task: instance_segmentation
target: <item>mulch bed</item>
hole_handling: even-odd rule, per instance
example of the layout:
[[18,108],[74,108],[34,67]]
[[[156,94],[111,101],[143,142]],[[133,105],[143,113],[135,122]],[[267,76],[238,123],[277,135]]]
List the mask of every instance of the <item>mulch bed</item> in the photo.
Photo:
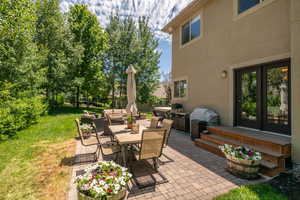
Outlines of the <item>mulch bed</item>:
[[277,189],[288,197],[288,199],[293,200],[299,200],[300,198],[300,175],[297,179],[296,175],[295,177],[292,172],[282,172],[280,175],[271,180],[270,180],[269,184],[273,187]]

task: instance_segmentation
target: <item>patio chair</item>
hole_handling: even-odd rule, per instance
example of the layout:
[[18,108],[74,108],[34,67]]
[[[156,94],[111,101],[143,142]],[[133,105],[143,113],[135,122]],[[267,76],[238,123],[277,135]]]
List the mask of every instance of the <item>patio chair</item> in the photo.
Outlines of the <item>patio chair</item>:
[[124,124],[124,122],[125,124],[124,119],[122,114],[107,114],[106,116],[108,120],[109,125],[120,124]]
[[81,124],[86,124],[93,125],[94,119],[95,117],[91,115],[82,115],[80,119]]
[[171,131],[171,129],[173,124],[173,120],[165,119],[164,119],[162,123],[162,128],[166,130],[164,141],[164,148],[167,146],[169,138]]
[[113,135],[108,132],[107,134],[104,134],[105,124],[105,118],[103,117],[101,118],[95,118],[93,121],[93,126],[95,131],[94,131],[98,136],[103,137],[109,137],[111,142],[113,141]]
[[81,142],[82,145],[85,146],[97,145],[99,142],[97,137],[94,137],[92,136],[88,138],[84,136],[80,127],[80,123],[79,119],[75,119],[76,124],[79,138],[80,138]]
[[120,158],[121,149],[120,145],[116,142],[113,142],[109,140],[105,140],[108,138],[96,136],[98,137],[99,145],[99,149],[101,153],[102,157],[103,155],[103,161],[106,157],[113,156],[114,156],[113,159],[116,163],[120,163],[121,157]]
[[[164,141],[164,145],[163,148],[166,148],[168,144],[169,138],[170,136],[173,123],[173,120],[165,119],[164,119],[162,123],[162,127],[160,127],[166,130]],[[162,160],[158,159],[159,164],[161,164],[162,165],[170,162],[174,162],[174,160],[162,152],[162,155],[169,160],[165,161],[160,161]]]
[[[82,145],[84,146],[88,146],[97,145],[96,151],[89,154],[95,154],[95,161],[98,160],[100,153],[98,152],[101,152],[103,156],[107,156],[116,154],[120,152],[120,147],[116,142],[112,142],[109,138],[109,140],[107,140],[107,137],[101,137],[101,135],[100,134],[96,134],[95,137],[88,138],[90,139],[88,140],[93,139],[89,142],[86,142],[87,139],[85,139],[80,128],[80,123],[78,119],[75,119],[78,131],[79,136],[81,140]],[[117,155],[116,158],[117,159],[118,159]]]
[[[134,171],[132,170],[134,162],[133,159],[130,163],[130,168],[133,175],[134,180],[139,188],[141,188],[163,183],[167,182],[167,181],[166,177],[161,174],[158,170],[158,158],[162,155],[162,151],[164,143],[166,129],[157,128],[155,129],[147,129],[143,130],[142,134],[142,138],[140,147],[133,150],[134,156],[137,162],[141,161],[152,160],[153,164],[153,168],[155,172],[159,174],[163,180],[162,182],[156,182],[156,179],[154,183],[155,184],[141,185],[137,180]],[[152,177],[154,180],[153,176]]]
[[150,123],[150,128],[157,128],[158,126],[159,121],[159,117],[152,117]]
[[84,146],[91,146],[96,145],[96,150],[93,152],[89,153],[79,154],[75,155],[75,159],[74,163],[78,164],[90,162],[95,162],[98,160],[99,154],[99,141],[98,137],[93,137],[85,138],[82,132],[80,127],[80,123],[79,119],[75,119],[75,122],[77,127],[78,135],[81,141],[81,144]]
[[105,135],[109,135],[111,134],[109,129],[108,126],[115,125],[125,124],[125,122],[123,118],[123,115],[121,114],[110,114],[106,113],[103,115],[105,115],[104,132]]

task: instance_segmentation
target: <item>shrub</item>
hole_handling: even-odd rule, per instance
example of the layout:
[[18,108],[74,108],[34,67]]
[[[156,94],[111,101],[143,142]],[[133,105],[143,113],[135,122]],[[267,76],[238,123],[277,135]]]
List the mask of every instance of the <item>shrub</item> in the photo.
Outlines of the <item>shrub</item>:
[[26,91],[13,96],[11,94],[12,86],[6,84],[0,88],[0,117],[1,115],[0,122],[0,141],[6,139],[15,135],[17,131],[26,128],[32,124],[36,123],[41,114],[45,112],[47,108],[42,96],[35,95],[33,96],[29,95]]

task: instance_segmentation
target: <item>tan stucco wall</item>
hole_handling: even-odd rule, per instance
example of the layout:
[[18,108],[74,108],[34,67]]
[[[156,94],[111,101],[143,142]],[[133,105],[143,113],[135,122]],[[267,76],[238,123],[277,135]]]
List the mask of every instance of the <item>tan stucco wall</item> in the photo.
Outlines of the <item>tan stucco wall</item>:
[[291,0],[291,46],[292,68],[292,122],[292,156],[293,160],[297,162],[300,166],[300,0]]
[[[211,0],[204,6],[202,11],[203,35],[201,38],[184,47],[180,47],[180,26],[174,27],[172,38],[172,75],[175,80],[181,77],[188,77],[188,98],[184,100],[175,100],[173,101],[183,103],[186,110],[190,111],[196,107],[202,105],[208,106],[220,113],[222,123],[226,125],[233,125],[233,68],[246,66],[250,64],[255,64],[274,59],[278,59],[290,56],[290,0],[276,0],[248,15],[238,18],[234,17],[234,4],[236,0]],[[227,70],[228,74],[228,78],[222,80],[221,75],[222,70]]]

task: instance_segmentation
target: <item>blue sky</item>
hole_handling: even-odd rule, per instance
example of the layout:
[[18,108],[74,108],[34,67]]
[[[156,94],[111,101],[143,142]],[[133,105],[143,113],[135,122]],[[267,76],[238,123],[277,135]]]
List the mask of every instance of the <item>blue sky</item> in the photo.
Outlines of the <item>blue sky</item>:
[[159,43],[159,48],[162,52],[162,54],[160,60],[159,67],[160,65],[160,70],[166,73],[170,72],[171,68],[171,53],[172,55],[171,48],[171,42],[166,40],[160,40]]

